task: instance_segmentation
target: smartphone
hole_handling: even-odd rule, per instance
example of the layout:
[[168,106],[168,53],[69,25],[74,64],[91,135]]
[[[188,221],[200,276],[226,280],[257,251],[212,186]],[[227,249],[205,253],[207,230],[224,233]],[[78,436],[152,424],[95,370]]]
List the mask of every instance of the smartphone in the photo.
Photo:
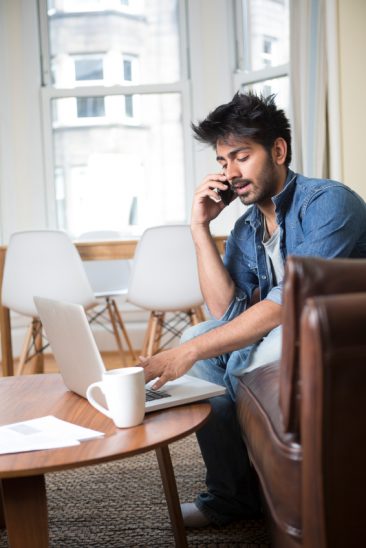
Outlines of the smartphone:
[[234,195],[234,191],[231,188],[229,182],[225,181],[222,182],[227,185],[227,189],[223,190],[219,189],[217,189],[217,191],[222,200],[225,205],[229,205],[231,202]]

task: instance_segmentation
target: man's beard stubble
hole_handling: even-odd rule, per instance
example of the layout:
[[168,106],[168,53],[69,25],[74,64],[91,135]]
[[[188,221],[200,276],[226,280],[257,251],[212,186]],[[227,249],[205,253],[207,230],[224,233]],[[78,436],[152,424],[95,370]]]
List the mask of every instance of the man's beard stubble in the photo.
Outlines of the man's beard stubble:
[[[249,206],[247,205],[259,204],[269,200],[276,194],[277,186],[277,180],[272,157],[269,156],[255,184],[252,179],[242,179],[236,183],[239,188],[240,182],[246,184],[251,183],[253,191],[249,191],[247,195],[243,194],[238,196],[243,205]],[[235,191],[235,180],[233,186]]]

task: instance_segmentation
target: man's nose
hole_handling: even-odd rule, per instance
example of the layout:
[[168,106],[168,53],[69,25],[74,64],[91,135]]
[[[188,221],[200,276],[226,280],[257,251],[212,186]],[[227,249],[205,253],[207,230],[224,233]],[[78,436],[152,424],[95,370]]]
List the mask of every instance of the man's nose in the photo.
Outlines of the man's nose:
[[232,182],[233,180],[241,177],[241,173],[237,166],[233,163],[232,164],[228,164],[226,168],[226,177],[229,182]]

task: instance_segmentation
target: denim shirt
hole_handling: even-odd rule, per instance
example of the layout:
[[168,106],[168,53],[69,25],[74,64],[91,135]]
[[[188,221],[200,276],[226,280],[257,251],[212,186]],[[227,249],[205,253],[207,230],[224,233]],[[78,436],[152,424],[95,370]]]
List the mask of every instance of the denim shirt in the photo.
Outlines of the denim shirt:
[[[284,262],[288,255],[315,256],[326,258],[345,257],[361,258],[366,256],[366,204],[355,192],[341,183],[331,180],[306,178],[289,170],[283,190],[272,198],[275,208],[276,218],[280,231],[280,250]],[[264,248],[262,243],[263,229],[262,215],[257,206],[253,205],[237,220],[226,244],[224,263],[236,286],[235,298],[221,319],[230,320],[245,310],[249,303],[254,290],[259,287],[261,300],[266,299],[282,304],[282,283],[273,286],[271,274],[268,270]]]

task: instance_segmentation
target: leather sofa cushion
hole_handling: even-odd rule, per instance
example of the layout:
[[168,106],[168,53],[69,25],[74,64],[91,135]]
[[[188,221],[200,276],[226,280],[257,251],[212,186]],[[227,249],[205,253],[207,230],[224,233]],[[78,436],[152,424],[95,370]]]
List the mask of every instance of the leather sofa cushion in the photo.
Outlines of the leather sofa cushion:
[[243,375],[239,380],[237,395],[237,413],[243,436],[253,465],[259,477],[263,492],[272,517],[280,529],[296,539],[301,536],[301,472],[302,452],[301,447],[296,441],[293,435],[284,431],[283,423],[279,403],[279,361],[256,369]]

